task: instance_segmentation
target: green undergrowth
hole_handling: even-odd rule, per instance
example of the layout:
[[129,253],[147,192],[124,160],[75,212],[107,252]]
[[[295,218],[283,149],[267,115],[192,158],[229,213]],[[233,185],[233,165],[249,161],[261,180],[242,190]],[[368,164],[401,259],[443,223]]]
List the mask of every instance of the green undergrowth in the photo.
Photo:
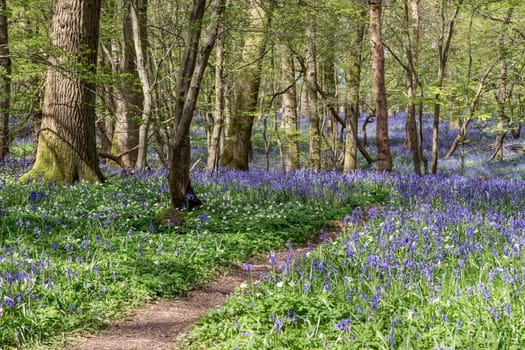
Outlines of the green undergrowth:
[[155,221],[156,214],[168,206],[169,199],[164,178],[155,176],[113,177],[105,184],[80,183],[70,186],[58,186],[35,183],[25,184],[11,180],[0,183],[0,348],[45,348],[50,349],[61,348],[61,342],[77,332],[94,331],[139,305],[158,297],[178,297],[207,282],[221,270],[247,260],[253,254],[282,248],[316,238],[329,221],[341,219],[357,206],[365,206],[389,200],[389,189],[376,184],[348,183],[337,190],[348,194],[343,197],[327,194],[313,198],[284,189],[274,191],[270,188],[237,186],[234,178],[217,183],[214,179],[201,178],[195,184],[196,191],[204,205],[197,210],[182,213],[185,223],[181,228],[162,225]]

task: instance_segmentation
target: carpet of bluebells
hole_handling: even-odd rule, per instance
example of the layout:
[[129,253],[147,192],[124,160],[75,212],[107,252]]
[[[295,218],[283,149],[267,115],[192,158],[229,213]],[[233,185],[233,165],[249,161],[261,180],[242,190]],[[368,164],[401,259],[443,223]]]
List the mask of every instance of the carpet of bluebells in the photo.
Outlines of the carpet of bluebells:
[[[163,169],[132,175],[104,169],[110,175],[107,184],[80,183],[67,187],[17,181],[31,163],[14,157],[0,167],[0,348],[60,348],[63,340],[76,332],[94,330],[126,311],[156,297],[179,296],[206,282],[226,266],[243,266],[248,272],[252,267],[243,263],[256,252],[266,252],[273,269],[256,284],[243,284],[222,308],[211,311],[184,340],[187,349],[521,349],[525,341],[525,258],[525,163],[521,154],[506,152],[504,162],[486,162],[491,153],[480,149],[491,134],[490,126],[475,124],[468,141],[455,157],[440,161],[440,176],[411,176],[410,153],[403,148],[404,115],[391,118],[392,149],[395,161],[393,174],[379,174],[367,168],[354,174],[262,171],[265,156],[257,155],[251,172],[222,172],[214,178],[199,170],[192,174],[195,188],[204,205],[201,209],[184,213],[185,226],[162,225],[154,218],[170,203]],[[322,244],[297,257],[292,246],[316,238],[330,220],[341,220],[345,231],[338,237],[321,234]],[[441,128],[441,153],[450,144],[455,132]],[[290,256],[283,264],[276,263],[274,250],[290,247]]]
[[11,160],[3,169],[8,173],[0,181],[0,348],[62,348],[60,341],[76,332],[95,330],[127,310],[154,298],[179,296],[196,287],[204,284],[225,267],[238,265],[257,252],[266,252],[307,241],[318,234],[329,221],[340,218],[358,206],[385,201],[389,194],[377,185],[368,185],[359,180],[342,183],[338,177],[328,173],[321,176],[305,171],[285,175],[277,172],[224,173],[213,178],[202,172],[196,172],[193,177],[196,191],[205,204],[198,210],[183,213],[185,223],[183,227],[172,227],[168,224],[161,225],[155,218],[169,203],[165,171],[153,171],[133,175],[113,173],[106,184],[79,183],[69,186],[46,185],[37,181],[27,184],[17,180],[28,164]]
[[[392,197],[384,206],[359,207],[343,218],[344,232],[336,239],[324,239],[324,244],[296,258],[292,249],[285,263],[277,265],[273,252],[268,254],[268,261],[273,267],[273,273],[261,276],[262,282],[252,286],[248,284],[241,286],[225,305],[213,311],[199,323],[187,339],[187,347],[193,349],[504,349],[521,349],[525,343],[525,217],[525,163],[522,155],[508,152],[502,162],[487,162],[490,152],[480,150],[479,144],[489,143],[490,128],[479,124],[469,135],[468,145],[459,149],[457,157],[440,161],[440,175],[419,177],[410,174],[410,154],[403,149],[401,136],[393,145],[396,171],[391,175],[363,172],[353,175],[368,184],[377,183],[391,189]],[[443,127],[441,152],[445,152],[455,134]],[[394,136],[402,134],[404,117],[393,122]],[[507,139],[510,144],[524,141]],[[464,176],[454,175],[463,172]]]

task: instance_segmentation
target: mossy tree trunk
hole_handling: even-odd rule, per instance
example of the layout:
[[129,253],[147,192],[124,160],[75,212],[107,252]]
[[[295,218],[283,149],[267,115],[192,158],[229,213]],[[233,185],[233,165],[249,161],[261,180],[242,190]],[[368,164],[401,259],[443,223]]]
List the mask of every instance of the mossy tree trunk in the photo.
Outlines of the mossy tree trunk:
[[11,95],[11,62],[8,45],[9,44],[8,35],[8,31],[6,0],[0,0],[0,160],[4,159],[9,153],[10,136],[9,131],[10,93]]
[[280,46],[283,53],[282,64],[282,78],[285,89],[282,100],[282,126],[284,130],[285,138],[284,142],[285,154],[285,162],[284,160],[285,171],[291,171],[299,169],[300,165],[299,152],[299,133],[298,126],[297,103],[294,62],[293,53],[290,47],[286,44],[281,44]]
[[112,153],[120,158],[121,165],[126,169],[133,169],[137,160],[138,154],[139,129],[138,120],[140,117],[143,103],[142,94],[139,93],[140,88],[136,62],[133,38],[133,30],[131,20],[131,0],[125,0],[123,4],[123,13],[116,15],[117,19],[120,15],[122,22],[122,37],[120,40],[116,39],[112,39],[112,47],[111,60],[112,72],[116,74],[124,74],[114,90],[115,110],[115,121],[112,145]]
[[266,46],[266,38],[262,31],[265,21],[262,15],[263,11],[254,0],[249,3],[250,9],[250,20],[256,30],[245,41],[242,54],[242,63],[246,66],[240,70],[235,88],[232,106],[232,111],[220,163],[223,167],[235,170],[248,170],[252,150],[251,143],[252,130],[255,117],[256,110],[261,79],[262,61]]
[[42,177],[43,181],[55,181],[61,183],[69,183],[79,180],[95,181],[104,179],[99,167],[96,147],[95,84],[89,81],[89,76],[95,73],[99,32],[101,0],[54,0],[53,5],[53,15],[51,32],[52,44],[57,50],[58,54],[50,57],[46,74],[42,121],[35,163],[30,171],[23,177],[26,179]]

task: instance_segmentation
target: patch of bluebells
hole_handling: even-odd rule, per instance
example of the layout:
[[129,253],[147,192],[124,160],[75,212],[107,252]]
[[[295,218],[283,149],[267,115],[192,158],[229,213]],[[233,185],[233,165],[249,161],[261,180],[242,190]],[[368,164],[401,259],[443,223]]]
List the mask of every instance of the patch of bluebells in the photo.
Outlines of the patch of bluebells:
[[[246,320],[259,319],[258,324],[240,322],[243,329],[256,329],[256,334],[265,334],[269,327],[279,338],[271,337],[273,343],[285,344],[298,341],[301,336],[294,328],[283,327],[274,315],[269,324],[263,322],[261,312],[271,312],[271,316],[288,309],[302,314],[302,323],[316,325],[317,332],[324,334],[329,348],[345,349],[345,341],[380,346],[380,339],[368,331],[371,325],[384,335],[390,349],[398,349],[409,343],[415,348],[433,348],[436,334],[444,333],[459,335],[437,340],[449,347],[456,346],[476,348],[490,344],[497,338],[507,345],[525,343],[525,336],[515,336],[513,330],[525,316],[522,305],[525,301],[525,212],[525,182],[520,180],[486,180],[453,176],[417,177],[410,175],[383,176],[384,183],[391,185],[398,197],[380,211],[367,216],[361,207],[343,219],[346,232],[337,239],[325,239],[318,249],[290,260],[270,275],[250,294],[232,298],[224,309]],[[312,347],[323,348],[323,341],[312,336]],[[485,334],[477,337],[462,336],[466,327],[474,334]],[[504,335],[492,333],[497,327]],[[270,341],[263,335],[261,342]],[[214,316],[214,324],[220,321]]]

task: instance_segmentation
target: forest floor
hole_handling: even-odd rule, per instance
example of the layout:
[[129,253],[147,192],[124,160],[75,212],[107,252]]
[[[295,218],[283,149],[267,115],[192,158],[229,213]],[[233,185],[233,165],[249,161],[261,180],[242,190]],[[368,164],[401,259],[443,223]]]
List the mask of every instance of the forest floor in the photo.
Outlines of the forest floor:
[[[191,329],[192,325],[214,308],[218,307],[224,303],[229,295],[244,282],[257,283],[260,277],[260,273],[268,273],[272,269],[266,256],[259,255],[253,258],[248,262],[252,268],[249,275],[240,265],[231,269],[215,279],[212,283],[188,293],[186,297],[178,299],[164,299],[156,301],[136,311],[123,320],[113,323],[106,329],[96,334],[82,334],[74,339],[66,350],[160,350],[177,349],[177,342],[185,332]],[[304,246],[291,250],[283,250],[275,252],[277,265],[283,264],[291,252],[292,261],[297,257],[306,253],[309,247]],[[339,234],[333,231],[328,237],[334,237]]]

